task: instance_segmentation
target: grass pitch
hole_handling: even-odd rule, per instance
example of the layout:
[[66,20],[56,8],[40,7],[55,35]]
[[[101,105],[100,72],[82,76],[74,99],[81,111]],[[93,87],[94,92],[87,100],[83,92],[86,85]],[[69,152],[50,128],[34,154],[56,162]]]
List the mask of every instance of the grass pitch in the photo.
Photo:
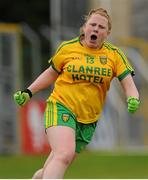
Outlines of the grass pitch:
[[[70,167],[65,175],[65,178],[72,179],[95,179],[93,178],[100,179],[136,179],[141,179],[145,178],[148,179],[148,154],[140,153],[129,154],[127,153],[117,153],[89,152],[84,152],[82,153],[81,153]],[[45,155],[41,156],[0,156],[0,179],[30,179],[35,171],[39,168],[41,168],[44,163],[46,159]]]

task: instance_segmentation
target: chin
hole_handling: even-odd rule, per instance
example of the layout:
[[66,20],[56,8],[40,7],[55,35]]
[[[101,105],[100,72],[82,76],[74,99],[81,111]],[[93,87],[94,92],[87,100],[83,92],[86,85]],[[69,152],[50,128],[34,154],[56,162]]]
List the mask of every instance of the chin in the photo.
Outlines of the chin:
[[98,44],[93,42],[94,43],[91,42],[87,45],[91,48],[96,49],[98,48]]
[[90,45],[89,48],[96,49],[99,47],[95,45]]

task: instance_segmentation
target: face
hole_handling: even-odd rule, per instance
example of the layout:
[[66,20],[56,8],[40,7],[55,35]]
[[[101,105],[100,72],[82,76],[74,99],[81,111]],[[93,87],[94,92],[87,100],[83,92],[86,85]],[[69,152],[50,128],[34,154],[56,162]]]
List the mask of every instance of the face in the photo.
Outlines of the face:
[[88,47],[91,48],[92,48],[96,49],[101,47],[102,45],[102,44],[107,37],[109,33],[108,28],[108,19],[106,17],[102,16],[99,14],[93,14],[84,25],[83,27],[84,37],[83,44]]

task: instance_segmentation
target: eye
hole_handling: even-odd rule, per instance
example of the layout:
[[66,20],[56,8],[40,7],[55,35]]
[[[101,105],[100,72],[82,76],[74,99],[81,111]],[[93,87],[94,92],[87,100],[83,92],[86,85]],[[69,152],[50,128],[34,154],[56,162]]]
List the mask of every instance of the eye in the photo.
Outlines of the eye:
[[106,27],[101,25],[98,26],[102,29],[106,29]]
[[93,26],[96,26],[96,23],[92,23],[89,25]]

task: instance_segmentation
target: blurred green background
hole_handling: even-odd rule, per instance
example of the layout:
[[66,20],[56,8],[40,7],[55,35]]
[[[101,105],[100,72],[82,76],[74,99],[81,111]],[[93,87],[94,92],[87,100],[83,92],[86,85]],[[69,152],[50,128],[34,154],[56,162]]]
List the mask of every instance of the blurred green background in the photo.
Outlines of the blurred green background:
[[[148,178],[148,153],[139,153],[111,152],[90,152],[86,151],[81,153],[70,167],[65,175],[65,178],[72,179],[101,179],[99,178],[108,179],[123,179],[121,178],[130,179],[143,179]],[[6,178],[7,179],[11,178],[16,179],[21,179],[25,178],[26,179],[31,178],[33,174],[37,169],[41,168],[46,158],[45,154],[42,156],[0,156],[0,178],[2,179]]]

